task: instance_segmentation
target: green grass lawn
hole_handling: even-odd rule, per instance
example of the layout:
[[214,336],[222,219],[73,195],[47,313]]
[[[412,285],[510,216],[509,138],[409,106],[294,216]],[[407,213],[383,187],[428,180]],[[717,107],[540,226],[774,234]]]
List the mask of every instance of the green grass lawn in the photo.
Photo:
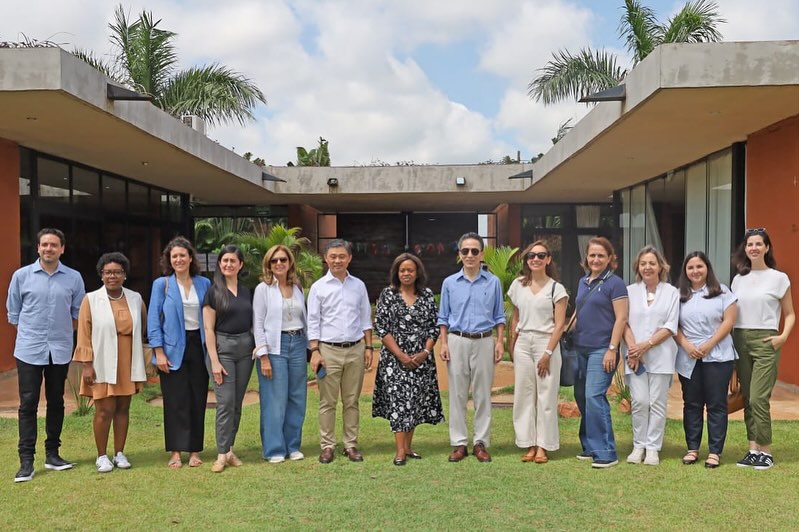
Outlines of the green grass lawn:
[[[0,522],[3,530],[164,529],[260,529],[327,530],[398,529],[495,530],[528,529],[783,530],[796,529],[796,514],[799,503],[799,423],[776,422],[774,429],[776,468],[763,472],[735,467],[734,462],[746,451],[744,424],[732,421],[722,467],[712,470],[680,464],[684,448],[681,422],[669,421],[660,467],[621,465],[608,470],[595,470],[576,460],[578,419],[560,420],[562,446],[547,465],[523,464],[513,442],[511,409],[495,409],[493,423],[492,464],[480,464],[471,456],[457,465],[446,462],[449,450],[447,424],[419,427],[415,448],[425,458],[402,467],[392,466],[393,438],[385,420],[371,418],[371,398],[362,398],[361,439],[365,462],[354,465],[339,455],[331,465],[318,464],[317,393],[310,391],[302,461],[271,465],[261,461],[257,404],[245,408],[236,451],[246,464],[218,475],[209,472],[214,457],[213,410],[206,415],[206,465],[196,469],[168,470],[163,444],[160,410],[134,398],[127,453],[134,469],[101,475],[95,472],[91,417],[68,417],[64,427],[62,454],[79,464],[71,471],[49,472],[43,468],[43,419],[34,481],[15,485],[12,480],[17,468],[17,427],[14,419],[0,419]],[[631,447],[630,416],[613,413],[621,459]]]

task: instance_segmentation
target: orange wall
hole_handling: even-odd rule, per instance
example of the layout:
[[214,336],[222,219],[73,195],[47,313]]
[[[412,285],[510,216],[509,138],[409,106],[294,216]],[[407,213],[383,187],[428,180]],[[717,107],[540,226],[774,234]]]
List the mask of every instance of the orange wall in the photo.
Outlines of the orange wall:
[[[778,267],[788,275],[792,283],[791,289],[794,308],[799,313],[799,114],[751,135],[747,138],[746,159],[746,227],[766,227],[771,238]],[[788,341],[782,349],[778,379],[784,382],[799,386],[799,327],[795,327]]]
[[15,368],[13,353],[15,337],[15,330],[7,321],[5,306],[8,294],[8,288],[13,272],[20,267],[20,212],[19,189],[20,162],[18,145],[0,138],[0,225],[3,229],[4,253],[0,254],[0,297],[3,307],[2,318],[0,318],[0,372]]

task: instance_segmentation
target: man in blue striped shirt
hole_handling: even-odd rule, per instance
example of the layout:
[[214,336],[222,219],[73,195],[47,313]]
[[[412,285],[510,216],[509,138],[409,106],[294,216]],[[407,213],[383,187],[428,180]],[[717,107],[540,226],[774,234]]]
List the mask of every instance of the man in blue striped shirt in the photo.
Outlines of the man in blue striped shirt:
[[[470,384],[475,407],[473,455],[481,462],[491,462],[491,457],[486,449],[490,443],[491,409],[491,391],[494,375],[494,367],[504,356],[504,335],[505,319],[501,281],[495,276],[480,266],[484,255],[483,239],[477,233],[466,233],[459,239],[458,248],[463,266],[462,270],[446,278],[442,286],[438,323],[440,327],[441,357],[447,364],[450,396],[449,419],[450,442],[454,449],[449,458],[449,462],[459,462],[468,455],[467,448],[468,439],[466,413]],[[496,339],[492,336],[495,328],[497,333]]]
[[78,272],[63,265],[60,260],[65,248],[64,234],[58,229],[45,228],[38,233],[37,250],[40,258],[32,264],[21,268],[13,274],[8,293],[7,306],[8,320],[17,330],[14,355],[16,359],[20,401],[19,414],[19,446],[20,468],[15,477],[15,483],[32,480],[34,473],[33,462],[37,437],[37,413],[41,386],[44,379],[47,404],[45,449],[46,453],[45,468],[58,471],[72,468],[73,464],[60,457],[61,433],[64,416],[64,388],[73,349],[73,332],[85,292],[83,280]]

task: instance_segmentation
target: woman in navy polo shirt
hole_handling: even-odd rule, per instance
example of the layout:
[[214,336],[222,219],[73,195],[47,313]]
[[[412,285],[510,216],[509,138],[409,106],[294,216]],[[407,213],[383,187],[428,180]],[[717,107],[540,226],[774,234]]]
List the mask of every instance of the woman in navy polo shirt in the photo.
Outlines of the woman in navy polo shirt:
[[603,237],[595,237],[590,239],[586,248],[584,267],[587,273],[579,282],[576,300],[577,317],[574,329],[574,348],[578,354],[579,368],[574,391],[581,417],[579,436],[583,451],[576,457],[581,460],[592,460],[593,468],[606,468],[618,464],[609,403],[606,395],[618,362],[618,345],[622,338],[628,315],[628,294],[624,281],[613,273],[617,265],[614,249],[609,240]]

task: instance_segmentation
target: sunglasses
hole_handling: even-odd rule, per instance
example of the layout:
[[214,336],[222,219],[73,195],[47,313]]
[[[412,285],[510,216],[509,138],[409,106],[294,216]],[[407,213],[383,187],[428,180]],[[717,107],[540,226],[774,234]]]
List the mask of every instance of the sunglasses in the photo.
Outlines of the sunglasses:
[[757,228],[748,228],[745,230],[744,237],[748,237],[754,235],[762,235],[766,234],[766,228],[764,227],[761,227]]
[[470,252],[472,256],[477,256],[480,254],[481,250],[477,248],[462,248],[459,253],[463,256],[468,256]]
[[528,252],[525,256],[525,260],[529,260],[537,258],[537,259],[542,260],[546,259],[549,255],[549,253],[545,252]]
[[288,261],[288,257],[275,257],[270,260],[271,265],[272,264],[283,263],[287,263]]

